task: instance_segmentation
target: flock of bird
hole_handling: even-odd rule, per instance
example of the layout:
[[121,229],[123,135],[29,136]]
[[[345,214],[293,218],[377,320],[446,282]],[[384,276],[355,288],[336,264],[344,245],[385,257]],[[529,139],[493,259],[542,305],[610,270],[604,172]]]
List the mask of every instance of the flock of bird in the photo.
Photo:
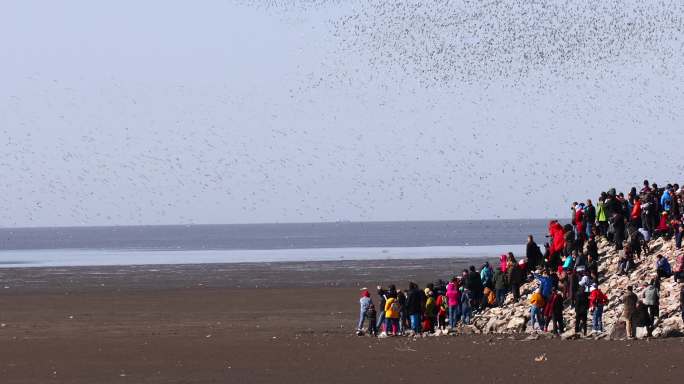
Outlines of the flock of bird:
[[684,58],[684,2],[673,0],[647,2],[632,0],[609,0],[574,2],[559,0],[515,1],[496,0],[484,1],[462,0],[402,1],[276,0],[264,1],[242,0],[248,4],[275,12],[300,14],[324,8],[332,9],[329,23],[336,40],[335,54],[365,58],[366,77],[379,74],[396,73],[394,80],[417,77],[424,86],[501,83],[515,85],[531,76],[539,77],[584,78],[588,76],[609,76],[619,66],[631,65],[645,60],[654,65],[653,71],[675,72]]
[[[130,86],[107,96],[119,109],[110,115],[82,107],[91,105],[84,95],[66,93],[63,100],[44,102],[40,116],[21,115],[21,108],[41,99],[10,98],[4,111],[15,115],[16,126],[0,128],[0,166],[6,182],[0,184],[0,202],[11,208],[0,212],[1,225],[190,223],[195,222],[357,220],[455,218],[538,217],[557,210],[561,202],[586,197],[597,188],[586,180],[632,181],[644,178],[669,179],[673,172],[663,166],[661,152],[670,153],[678,149],[674,141],[633,138],[645,132],[661,138],[683,123],[684,1],[485,1],[241,0],[240,4],[287,17],[297,15],[297,23],[306,23],[307,14],[325,15],[329,44],[317,71],[300,76],[306,80],[290,90],[290,100],[229,93],[206,100],[203,105],[171,105],[168,112],[154,111],[157,97],[183,101],[185,92],[202,93],[191,84],[180,88],[171,87],[155,94]],[[337,91],[352,109],[325,100]],[[262,105],[264,112],[244,112],[255,106]],[[558,196],[543,200],[551,190]]]

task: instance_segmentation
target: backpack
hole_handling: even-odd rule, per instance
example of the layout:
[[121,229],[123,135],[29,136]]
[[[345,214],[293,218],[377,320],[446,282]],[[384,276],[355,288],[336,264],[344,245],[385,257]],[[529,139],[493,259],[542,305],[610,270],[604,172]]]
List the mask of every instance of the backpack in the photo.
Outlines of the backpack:
[[443,296],[440,296],[441,300],[440,307],[442,311],[448,311],[448,299],[445,295],[441,295]]
[[398,301],[396,299],[390,306],[391,310],[396,313],[399,313],[401,309],[401,307]]
[[429,297],[426,302],[426,307],[425,309],[426,315],[430,317],[435,315],[435,302],[434,298],[430,297]]

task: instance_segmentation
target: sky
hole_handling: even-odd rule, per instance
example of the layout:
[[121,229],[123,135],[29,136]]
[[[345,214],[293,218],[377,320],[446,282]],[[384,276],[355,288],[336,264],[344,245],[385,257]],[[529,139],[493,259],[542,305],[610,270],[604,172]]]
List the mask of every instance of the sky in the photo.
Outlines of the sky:
[[684,2],[590,1],[431,1],[372,2],[359,0],[167,1],[3,1],[0,25],[0,227],[48,226],[429,220],[566,217],[570,201],[594,197],[611,186],[623,191],[647,178],[659,182],[684,182],[679,156],[684,140]]

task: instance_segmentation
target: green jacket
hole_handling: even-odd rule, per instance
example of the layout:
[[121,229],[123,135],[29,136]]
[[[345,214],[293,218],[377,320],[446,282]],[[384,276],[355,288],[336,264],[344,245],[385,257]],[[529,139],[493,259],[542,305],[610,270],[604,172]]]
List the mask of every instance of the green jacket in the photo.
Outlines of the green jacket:
[[607,218],[606,212],[603,203],[599,202],[597,206],[597,221],[601,222],[605,222],[608,221]]
[[501,271],[502,270],[497,270],[494,274],[492,281],[493,281],[494,287],[497,290],[503,289],[507,288],[507,283],[506,274]]

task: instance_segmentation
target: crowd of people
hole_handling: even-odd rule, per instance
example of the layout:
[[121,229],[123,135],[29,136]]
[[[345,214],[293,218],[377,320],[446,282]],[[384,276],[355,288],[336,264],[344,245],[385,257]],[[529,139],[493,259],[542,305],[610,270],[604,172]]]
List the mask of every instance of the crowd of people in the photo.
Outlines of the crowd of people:
[[[532,235],[528,236],[525,259],[517,260],[512,252],[501,256],[495,268],[486,261],[478,271],[473,265],[447,282],[442,280],[426,284],[422,290],[415,282],[409,282],[406,290],[398,289],[395,285],[377,286],[378,304],[377,308],[368,289],[361,291],[359,322],[357,328],[357,335],[386,336],[455,331],[460,324],[468,325],[475,314],[489,307],[501,307],[521,299],[520,288],[526,282],[537,281],[538,287],[529,297],[531,329],[559,334],[565,331],[564,309],[571,307],[575,314],[575,333],[587,334],[589,313],[592,321],[591,331],[595,333],[603,332],[603,309],[610,299],[600,288],[603,277],[599,272],[598,237],[606,238],[619,253],[618,273],[630,275],[643,253],[649,253],[649,242],[658,237],[674,240],[676,249],[680,249],[684,232],[684,187],[669,184],[662,188],[645,180],[640,191],[632,187],[626,197],[613,188],[601,194],[595,207],[590,199],[580,203],[572,202],[570,222],[564,226],[555,219],[549,223],[546,243],[542,252]],[[684,322],[684,253],[678,253],[675,268],[671,267],[667,258],[658,254],[653,279],[647,282],[641,298],[637,297],[632,286],[628,286],[622,300],[627,337],[634,337],[638,326],[646,327],[649,336],[655,320],[659,315],[659,292],[662,279],[673,277],[675,282],[679,282],[682,317]]]

